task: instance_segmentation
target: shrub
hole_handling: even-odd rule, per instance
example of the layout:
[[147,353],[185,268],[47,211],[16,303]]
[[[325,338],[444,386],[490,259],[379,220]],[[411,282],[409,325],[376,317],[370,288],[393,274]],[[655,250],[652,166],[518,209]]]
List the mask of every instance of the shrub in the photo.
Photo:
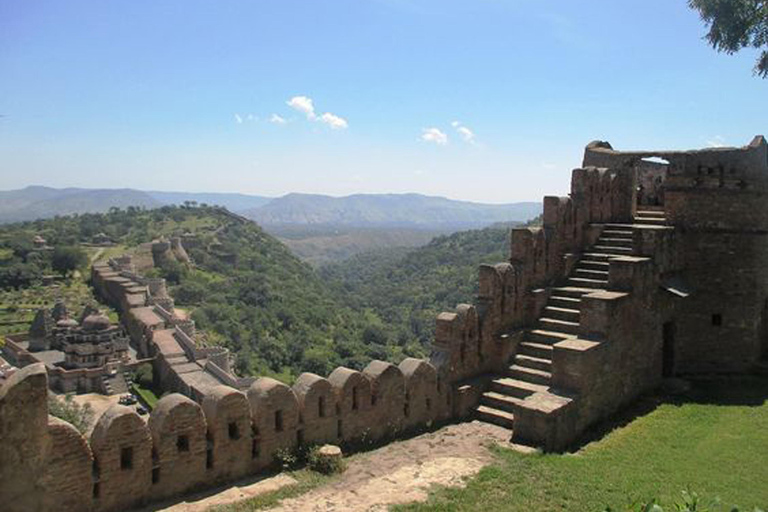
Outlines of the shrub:
[[61,419],[73,425],[76,429],[82,433],[86,432],[93,419],[94,413],[89,403],[81,406],[74,402],[72,395],[67,395],[62,399],[57,398],[54,394],[48,394],[48,408],[51,415]]
[[343,472],[346,467],[342,458],[324,457],[319,453],[320,447],[315,446],[309,451],[308,460],[308,466],[312,470],[325,475],[336,474]]

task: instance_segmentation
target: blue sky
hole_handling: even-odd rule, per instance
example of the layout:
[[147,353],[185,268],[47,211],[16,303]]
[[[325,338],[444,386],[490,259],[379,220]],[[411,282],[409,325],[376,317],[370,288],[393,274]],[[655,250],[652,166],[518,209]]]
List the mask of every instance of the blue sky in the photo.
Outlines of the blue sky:
[[294,191],[342,195],[360,192],[416,192],[486,202],[533,200],[568,191],[570,170],[580,164],[583,148],[591,139],[609,140],[616,149],[687,149],[719,144],[741,146],[768,127],[768,81],[752,77],[754,51],[730,56],[716,53],[701,39],[706,30],[685,0],[240,0],[186,0],[76,1],[0,0],[0,123],[0,189],[20,188],[30,184],[246,193],[275,196]]

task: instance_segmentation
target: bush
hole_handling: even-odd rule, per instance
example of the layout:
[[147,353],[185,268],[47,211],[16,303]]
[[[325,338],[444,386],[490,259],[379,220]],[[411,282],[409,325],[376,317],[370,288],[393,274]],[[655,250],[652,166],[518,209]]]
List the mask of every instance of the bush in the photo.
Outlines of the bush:
[[73,425],[76,429],[82,433],[86,433],[93,419],[94,413],[89,403],[81,406],[74,402],[72,395],[67,395],[62,399],[57,398],[54,394],[48,394],[48,404],[49,414],[65,421]]
[[342,473],[346,467],[342,458],[328,457],[320,454],[320,447],[315,446],[309,451],[308,460],[308,465],[310,469],[319,473],[327,475]]

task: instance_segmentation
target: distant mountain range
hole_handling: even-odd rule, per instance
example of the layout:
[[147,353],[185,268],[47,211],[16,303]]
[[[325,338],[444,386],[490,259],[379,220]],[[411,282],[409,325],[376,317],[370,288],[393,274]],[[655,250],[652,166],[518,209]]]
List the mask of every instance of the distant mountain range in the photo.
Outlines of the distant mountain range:
[[126,208],[130,206],[153,208],[171,204],[182,204],[186,201],[192,201],[225,207],[231,211],[237,212],[261,206],[273,199],[268,197],[231,193],[200,193],[145,191],[130,189],[94,189],[72,188],[59,189],[42,186],[30,186],[23,189],[7,191],[0,191],[0,223],[4,223],[33,220],[73,214],[106,212],[112,207]]
[[129,206],[136,206],[148,208],[160,207],[162,204],[147,193],[131,189],[85,189],[75,188],[57,189],[40,186],[31,186],[20,190],[0,191],[0,222],[5,223],[40,219],[86,212],[92,213],[105,212],[111,207],[125,208]]
[[275,199],[260,207],[240,212],[266,227],[277,225],[325,225],[367,227],[389,227],[452,228],[463,229],[484,226],[498,222],[524,222],[540,214],[543,204],[536,202],[526,202],[495,205],[453,200],[445,198],[415,194],[360,194],[343,197],[334,197],[319,195],[292,193]]
[[540,214],[542,209],[541,202],[527,202],[496,205],[453,200],[417,194],[360,194],[343,197],[293,193],[278,198],[232,193],[199,193],[144,191],[132,189],[94,189],[72,188],[58,189],[41,186],[31,186],[20,190],[0,191],[0,223],[23,221],[79,213],[102,213],[113,207],[126,208],[130,206],[153,208],[170,204],[182,204],[186,201],[219,205],[252,219],[266,227],[295,226],[317,227],[322,226],[371,227],[435,229],[463,229],[484,226],[498,222],[524,222]]

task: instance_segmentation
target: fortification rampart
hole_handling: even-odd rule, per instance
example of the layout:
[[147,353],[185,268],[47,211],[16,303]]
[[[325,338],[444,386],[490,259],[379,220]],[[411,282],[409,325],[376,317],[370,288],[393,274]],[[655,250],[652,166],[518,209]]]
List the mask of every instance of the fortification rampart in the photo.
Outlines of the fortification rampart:
[[451,417],[445,390],[438,390],[435,368],[426,361],[409,359],[397,366],[375,360],[362,372],[339,367],[327,378],[303,373],[292,388],[270,378],[257,378],[245,392],[226,386],[213,387],[200,404],[176,393],[162,398],[146,422],[134,410],[116,404],[106,411],[87,435],[81,436],[71,425],[47,416],[47,379],[43,365],[30,365],[15,373],[0,391],[0,421],[3,436],[0,490],[5,510],[121,510],[172,495],[253,474],[272,466],[279,450],[294,450],[301,445],[323,443],[346,444],[380,441]]
[[[480,267],[478,303],[439,314],[430,361],[407,359],[398,365],[373,360],[362,372],[339,367],[326,378],[304,372],[291,387],[269,378],[237,379],[223,365],[224,351],[197,348],[189,324],[174,321],[173,310],[150,304],[152,292],[138,290],[140,282],[125,277],[131,262],[125,259],[94,267],[94,287],[121,306],[129,329],[155,357],[156,369],[166,385],[184,393],[165,396],[145,422],[131,410],[116,406],[108,410],[85,438],[67,424],[47,417],[45,373],[35,364],[16,373],[0,391],[0,433],[11,442],[0,444],[0,495],[12,510],[118,510],[264,470],[279,451],[322,442],[352,445],[365,440],[381,441],[444,421],[476,416],[511,427],[514,438],[554,450],[563,449],[587,428],[661,382],[663,376],[702,371],[746,371],[768,348],[768,272],[763,263],[768,250],[768,145],[758,137],[746,148],[679,152],[618,152],[602,141],[587,146],[582,167],[572,172],[570,197],[545,197],[543,228],[512,230],[509,261]],[[639,171],[654,169],[654,193],[660,204],[638,206]]]

